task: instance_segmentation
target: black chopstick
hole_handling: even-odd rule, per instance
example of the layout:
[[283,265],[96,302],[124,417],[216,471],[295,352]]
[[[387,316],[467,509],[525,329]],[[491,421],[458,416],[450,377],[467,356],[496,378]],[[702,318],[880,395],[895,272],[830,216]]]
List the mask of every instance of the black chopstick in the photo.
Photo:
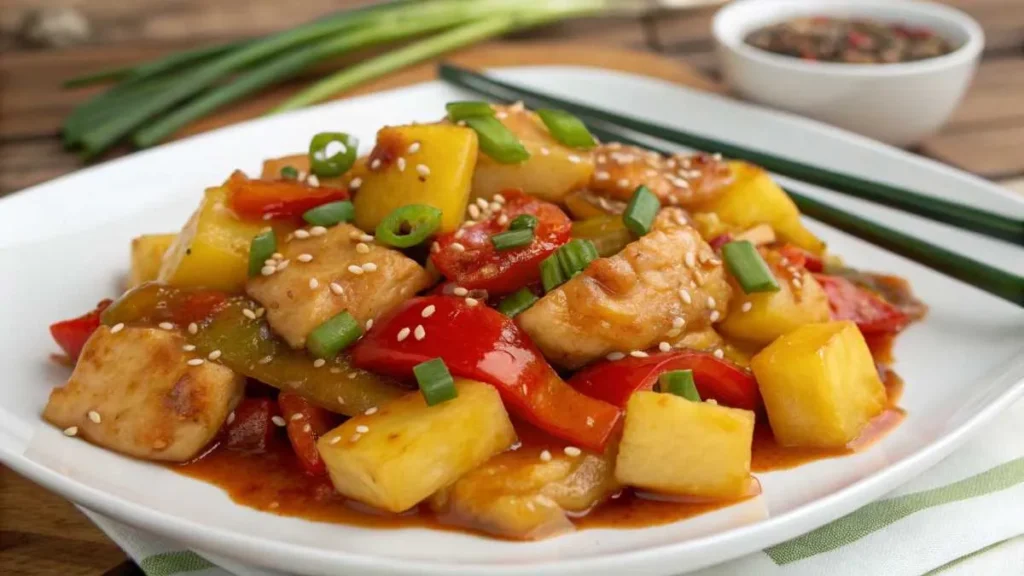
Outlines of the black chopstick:
[[[1024,278],[892,229],[867,219],[856,216],[826,203],[787,189],[788,193],[804,214],[905,257],[946,275],[957,279],[1024,308]],[[496,101],[510,102],[521,101],[533,108],[556,107],[571,111],[583,120],[594,135],[605,141],[615,141],[642,147],[667,155],[674,153],[635,138],[630,134],[638,134],[688,146],[684,143],[635,128],[628,128],[615,122],[616,115],[602,111],[600,117],[563,106],[564,101],[533,91],[523,90],[506,83],[499,83],[477,73],[448,65],[442,64],[440,70],[441,79]]]
[[702,136],[652,124],[635,118],[620,115],[497,80],[475,72],[446,64],[440,64],[439,75],[442,79],[465,88],[509,101],[522,100],[529,107],[556,107],[590,119],[603,121],[666,141],[710,153],[719,153],[727,157],[751,162],[773,172],[849,195],[885,205],[964,229],[1024,246],[1024,219],[1012,218],[958,203],[946,201],[892,185],[818,167],[790,159]]

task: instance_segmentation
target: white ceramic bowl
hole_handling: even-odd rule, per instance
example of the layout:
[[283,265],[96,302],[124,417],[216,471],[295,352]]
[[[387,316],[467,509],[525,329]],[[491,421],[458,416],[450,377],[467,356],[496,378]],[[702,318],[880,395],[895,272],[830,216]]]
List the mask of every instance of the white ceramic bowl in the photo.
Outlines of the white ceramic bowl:
[[[978,23],[959,10],[933,3],[903,0],[738,0],[722,8],[714,17],[713,30],[723,74],[732,89],[746,99],[821,120],[897,146],[913,144],[934,133],[944,124],[958,104],[971,81],[984,43],[984,34]],[[944,56],[913,62],[876,65],[815,62],[774,54],[746,44],[744,38],[759,28],[798,17],[819,15],[837,17],[856,17],[928,28],[948,39],[959,48]]]

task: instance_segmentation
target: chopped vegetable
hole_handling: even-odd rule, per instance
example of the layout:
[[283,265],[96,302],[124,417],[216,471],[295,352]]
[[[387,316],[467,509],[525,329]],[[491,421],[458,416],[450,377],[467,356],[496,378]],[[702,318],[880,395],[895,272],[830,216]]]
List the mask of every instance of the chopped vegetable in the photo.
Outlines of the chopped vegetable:
[[465,120],[469,118],[478,117],[495,116],[495,109],[487,102],[481,101],[457,101],[446,103],[446,107],[448,119],[453,122],[457,122],[461,120]]
[[422,243],[435,233],[440,225],[442,217],[442,211],[432,206],[417,204],[411,204],[398,208],[381,221],[376,230],[376,240],[383,244],[401,248],[408,248]]
[[240,218],[262,222],[268,219],[297,219],[310,209],[332,202],[349,199],[348,192],[343,189],[324,186],[312,186],[306,183],[292,180],[262,180],[250,179],[240,172],[235,172],[225,184],[229,192],[228,205]]
[[507,316],[513,318],[523,311],[529,308],[532,304],[538,300],[537,296],[528,288],[522,288],[503,299],[497,306],[498,311]]
[[722,246],[722,257],[731,274],[737,281],[744,293],[748,294],[760,292],[776,292],[780,290],[779,285],[768,266],[752,243],[745,240],[729,242]]
[[277,241],[273,230],[271,229],[256,235],[252,240],[250,244],[248,273],[250,277],[259,275],[260,274],[266,260],[270,259],[277,250]]
[[687,399],[694,402],[700,402],[701,398],[696,388],[692,369],[675,370],[661,374],[659,377],[659,391],[663,393],[673,394]]
[[886,301],[880,296],[866,289],[856,285],[846,278],[822,274],[817,274],[813,276],[825,291],[833,320],[852,320],[864,334],[892,334],[901,331],[909,322],[910,318],[896,307]]
[[593,244],[600,257],[608,257],[618,253],[633,240],[631,233],[620,217],[609,215],[603,215],[580,221],[573,222],[572,231],[572,237],[588,240]]
[[280,169],[280,178],[288,180],[297,180],[299,175],[299,171],[295,167],[290,165],[286,165]]
[[228,449],[253,454],[265,453],[274,440],[276,427],[271,419],[279,413],[276,403],[271,398],[244,398],[233,410],[233,417],[229,416],[223,428],[223,445]]
[[530,214],[522,214],[512,219],[509,225],[509,230],[520,230],[524,229],[535,230],[539,223],[537,217]]
[[326,476],[326,467],[317,450],[316,443],[319,438],[331,430],[337,423],[338,418],[328,411],[311,403],[299,394],[283,390],[278,396],[280,411],[286,423],[287,435],[301,467],[308,476]]
[[593,261],[599,257],[596,248],[588,240],[578,239],[572,239],[566,244],[558,249],[556,253],[558,263],[561,270],[562,274],[566,281],[579,274]]
[[310,169],[313,174],[324,177],[334,177],[339,176],[349,170],[355,162],[358,151],[358,139],[347,134],[338,132],[325,132],[314,135],[309,146],[309,153]]
[[558,257],[558,253],[551,255],[541,262],[540,267],[542,285],[545,292],[549,292],[564,283],[567,279],[564,275]]
[[342,222],[348,222],[352,220],[354,215],[354,209],[353,204],[349,201],[337,201],[321,205],[305,212],[302,217],[308,224],[328,227],[336,225]]
[[413,367],[413,373],[420,389],[428,406],[432,406],[453,399],[457,396],[453,378],[441,358],[436,358],[417,365]]
[[[454,376],[484,381],[496,387],[511,412],[555,436],[578,446],[599,451],[605,447],[619,418],[619,411],[615,406],[584,396],[566,384],[545,361],[543,357],[512,319],[486,306],[472,305],[461,298],[432,296],[412,299],[388,317],[378,322],[352,350],[353,361],[363,369],[404,378],[411,376],[413,367],[427,360],[440,357]],[[415,338],[407,329],[421,325],[424,338]],[[451,346],[450,334],[459,334],[460,346]],[[434,311],[426,318],[421,312],[432,306]],[[406,338],[398,338],[404,329]]]
[[519,139],[499,121],[493,117],[478,117],[465,118],[466,125],[477,133],[480,149],[485,154],[499,163],[508,164],[514,164],[524,162],[530,158],[530,154]]
[[131,249],[131,265],[127,287],[131,288],[158,279],[164,256],[177,238],[177,234],[151,234],[137,237],[132,240]]
[[98,303],[95,309],[79,317],[54,323],[49,328],[52,337],[72,362],[76,361],[89,338],[101,324],[101,316],[105,309],[111,305],[112,300],[106,299]]
[[330,358],[335,356],[354,342],[362,335],[362,328],[356,320],[347,311],[343,311],[325,322],[309,334],[307,341],[307,347],[312,354],[319,358]]
[[501,251],[527,246],[533,241],[534,237],[533,230],[526,227],[525,229],[511,230],[492,235],[490,239],[495,249]]
[[630,199],[623,214],[623,221],[626,227],[636,236],[643,236],[649,232],[661,206],[657,197],[645,186],[638,186]]
[[590,149],[596,146],[596,141],[587,129],[584,123],[575,116],[562,110],[546,109],[538,109],[536,112],[555,139],[565,145],[573,148]]

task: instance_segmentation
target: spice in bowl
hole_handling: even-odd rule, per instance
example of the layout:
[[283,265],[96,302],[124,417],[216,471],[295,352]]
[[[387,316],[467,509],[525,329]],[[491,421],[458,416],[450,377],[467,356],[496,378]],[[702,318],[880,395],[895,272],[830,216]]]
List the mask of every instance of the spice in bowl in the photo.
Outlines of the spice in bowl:
[[946,55],[956,48],[947,40],[930,29],[868,20],[824,17],[803,17],[764,27],[749,34],[745,40],[747,44],[777,54],[815,61],[861,64],[884,64],[916,61]]

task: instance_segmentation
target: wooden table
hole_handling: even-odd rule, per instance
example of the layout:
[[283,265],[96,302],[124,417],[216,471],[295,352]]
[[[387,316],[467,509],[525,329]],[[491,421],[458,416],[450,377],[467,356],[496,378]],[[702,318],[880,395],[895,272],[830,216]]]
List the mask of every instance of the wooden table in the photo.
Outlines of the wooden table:
[[[88,3],[69,0],[65,3],[80,6],[95,28],[93,43],[70,50],[29,50],[18,47],[12,37],[24,8],[53,4],[52,0],[0,0],[0,196],[81,168],[79,158],[63,150],[57,137],[61,119],[91,92],[61,92],[59,81],[74,74],[137,61],[195,45],[265,33],[300,23],[357,1],[315,0],[284,4],[271,0],[232,0],[214,3],[201,0],[92,0]],[[1024,8],[1021,0],[943,0],[972,14],[984,27],[988,42],[976,81],[947,128],[923,144],[916,151],[1008,185],[1024,194]],[[0,466],[0,575],[66,576],[134,573],[123,552],[85,519],[72,505]],[[510,42],[525,43],[540,41],[642,50],[693,67],[713,78],[717,77],[709,29],[711,10],[682,14],[656,14],[637,19],[587,20],[555,25],[512,37]]]

